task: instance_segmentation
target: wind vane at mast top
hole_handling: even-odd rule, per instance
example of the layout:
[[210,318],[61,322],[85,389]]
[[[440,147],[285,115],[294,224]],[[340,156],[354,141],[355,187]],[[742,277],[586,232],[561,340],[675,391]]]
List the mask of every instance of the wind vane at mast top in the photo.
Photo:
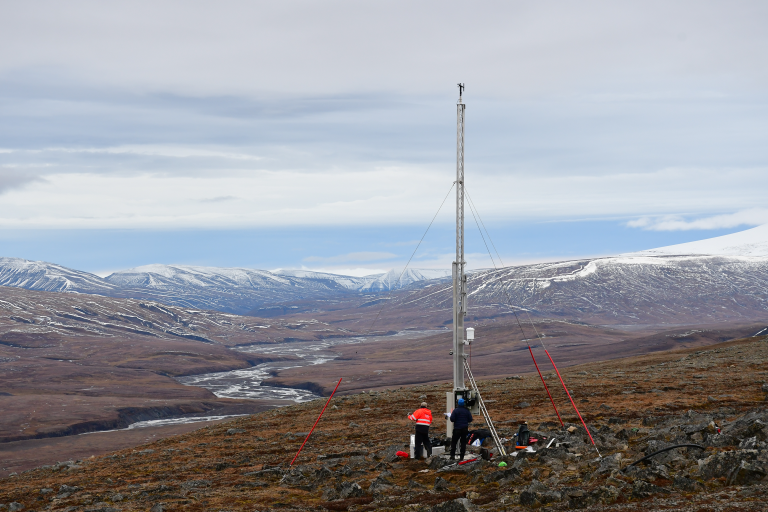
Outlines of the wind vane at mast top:
[[463,91],[465,87],[466,86],[462,83],[458,83],[457,85],[458,85],[460,92],[460,98],[463,94]]

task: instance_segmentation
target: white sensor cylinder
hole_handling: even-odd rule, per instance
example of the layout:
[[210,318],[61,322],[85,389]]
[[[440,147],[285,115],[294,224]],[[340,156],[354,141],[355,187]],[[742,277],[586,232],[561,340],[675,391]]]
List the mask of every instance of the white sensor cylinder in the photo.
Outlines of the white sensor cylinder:
[[471,341],[470,342],[474,340],[474,328],[472,328],[470,327],[466,329],[466,337],[467,341]]

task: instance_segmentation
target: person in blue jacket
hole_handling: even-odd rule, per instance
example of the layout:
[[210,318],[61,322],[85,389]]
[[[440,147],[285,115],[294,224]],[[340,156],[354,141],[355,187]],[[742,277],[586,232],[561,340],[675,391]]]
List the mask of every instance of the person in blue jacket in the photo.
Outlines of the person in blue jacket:
[[465,406],[465,402],[463,398],[458,398],[458,406],[451,412],[449,420],[454,423],[451,444],[450,460],[455,460],[456,445],[460,440],[460,461],[464,460],[467,442],[469,423],[473,422],[473,417],[470,411]]

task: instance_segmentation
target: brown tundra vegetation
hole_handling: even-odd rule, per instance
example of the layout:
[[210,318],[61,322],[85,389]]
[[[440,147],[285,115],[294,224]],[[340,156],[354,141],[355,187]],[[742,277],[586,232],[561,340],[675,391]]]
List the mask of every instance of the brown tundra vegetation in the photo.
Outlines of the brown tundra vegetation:
[[[0,506],[8,510],[114,511],[131,510],[252,510],[430,510],[434,511],[489,510],[678,510],[767,510],[768,470],[768,401],[768,337],[761,336],[712,345],[572,366],[562,372],[602,455],[600,459],[552,373],[544,373],[566,426],[559,425],[537,374],[485,380],[478,383],[501,436],[510,441],[520,422],[527,421],[537,439],[536,452],[453,466],[437,455],[427,462],[396,457],[397,450],[406,450],[413,427],[405,416],[427,400],[438,418],[448,384],[404,387],[336,396],[293,467],[288,466],[326,400],[320,400],[262,412],[99,457],[50,464],[0,479]],[[702,446],[671,449],[633,467],[632,462],[677,443]],[[436,418],[432,435],[444,434],[443,420]]]

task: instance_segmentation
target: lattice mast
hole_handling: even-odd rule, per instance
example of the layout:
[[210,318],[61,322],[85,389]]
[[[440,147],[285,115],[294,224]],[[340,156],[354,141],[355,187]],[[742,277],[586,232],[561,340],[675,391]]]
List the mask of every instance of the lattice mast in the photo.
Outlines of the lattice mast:
[[464,84],[458,84],[460,94],[457,104],[457,157],[456,180],[456,258],[452,265],[453,285],[453,363],[454,391],[465,391],[464,368],[465,359],[464,348],[464,318],[467,310],[466,299],[466,282],[464,252],[464,151],[465,105],[462,99]]

